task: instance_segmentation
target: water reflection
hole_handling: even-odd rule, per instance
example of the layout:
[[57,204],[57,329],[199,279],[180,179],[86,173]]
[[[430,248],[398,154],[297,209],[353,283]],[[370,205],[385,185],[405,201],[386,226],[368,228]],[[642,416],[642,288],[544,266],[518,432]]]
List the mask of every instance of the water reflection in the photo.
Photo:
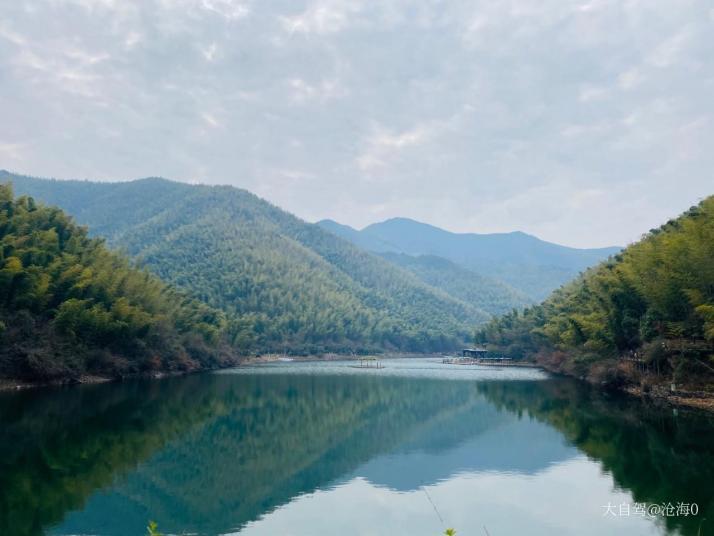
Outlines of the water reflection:
[[[314,371],[261,369],[258,373],[207,375],[165,380],[2,395],[0,401],[0,534],[142,534],[148,518],[156,519],[164,533],[315,534],[317,524],[340,534],[400,534],[406,527],[412,534],[439,534],[441,525],[425,496],[424,487],[435,497],[439,511],[464,534],[488,520],[490,533],[562,533],[568,527],[627,534],[674,530],[696,535],[705,516],[713,520],[714,427],[707,417],[652,409],[630,400],[608,397],[565,379],[515,379],[482,381],[478,370],[445,377],[441,367],[436,366],[436,379],[423,372],[411,374],[408,362],[399,362],[403,373],[373,374],[351,373],[340,364]],[[646,502],[697,501],[702,512],[695,518],[669,518],[657,525],[642,519],[603,520],[600,505],[609,500]],[[552,518],[565,503],[570,507],[560,520]],[[710,533],[705,521],[700,533]]]

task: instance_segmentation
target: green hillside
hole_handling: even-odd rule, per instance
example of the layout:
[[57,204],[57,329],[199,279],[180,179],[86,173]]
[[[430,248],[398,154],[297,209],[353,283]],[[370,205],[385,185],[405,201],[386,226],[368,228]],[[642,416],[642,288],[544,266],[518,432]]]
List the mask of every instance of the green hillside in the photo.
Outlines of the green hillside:
[[156,370],[187,370],[230,363],[229,355],[219,349],[224,346],[228,326],[222,313],[177,294],[152,275],[132,268],[126,259],[107,250],[101,240],[88,238],[86,230],[78,226],[59,209],[43,207],[27,196],[14,199],[10,186],[0,184],[0,378],[15,378],[33,380],[65,379],[87,374],[118,375]]
[[493,315],[498,315],[533,304],[533,300],[523,293],[497,280],[480,275],[442,257],[431,255],[412,256],[401,253],[384,252],[379,255],[397,265],[413,273],[422,281],[434,287],[442,290],[455,298],[475,306]]
[[516,358],[535,357],[554,368],[599,381],[628,382],[667,380],[700,384],[702,388],[710,389],[714,384],[714,212],[714,196],[708,198],[679,217],[652,231],[639,242],[627,248],[613,259],[589,270],[576,280],[556,292],[542,304],[519,313],[515,312],[493,321],[477,332],[477,340]]
[[441,257],[488,278],[496,279],[526,294],[533,301],[542,300],[552,291],[576,276],[582,271],[618,252],[621,248],[576,249],[547,242],[530,235],[520,232],[486,234],[464,233],[453,233],[437,227],[405,218],[395,218],[373,224],[359,231],[330,220],[322,220],[318,225],[370,251],[400,253],[415,256],[429,255]]
[[96,183],[77,181],[53,181],[3,174],[0,179],[13,182],[17,190],[65,209],[95,234],[106,237],[110,245],[124,249],[161,278],[180,287],[206,303],[219,308],[241,321],[236,339],[244,350],[305,352],[392,349],[424,351],[454,348],[467,338],[473,324],[489,319],[486,313],[420,281],[417,277],[374,255],[367,253],[313,224],[309,224],[238,188],[187,185],[156,178],[122,183]]

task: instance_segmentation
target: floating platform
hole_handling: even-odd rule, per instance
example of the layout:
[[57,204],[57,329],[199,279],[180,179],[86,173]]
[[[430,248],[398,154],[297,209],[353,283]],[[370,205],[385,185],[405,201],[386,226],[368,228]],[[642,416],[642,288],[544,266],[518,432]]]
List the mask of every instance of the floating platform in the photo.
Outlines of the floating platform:
[[385,367],[378,358],[374,357],[358,357],[359,365],[349,365],[353,368],[364,368],[381,369]]
[[480,357],[476,358],[470,357],[447,357],[442,360],[442,364],[465,365],[496,366],[500,367],[505,366],[527,366],[521,362],[508,358],[486,358]]

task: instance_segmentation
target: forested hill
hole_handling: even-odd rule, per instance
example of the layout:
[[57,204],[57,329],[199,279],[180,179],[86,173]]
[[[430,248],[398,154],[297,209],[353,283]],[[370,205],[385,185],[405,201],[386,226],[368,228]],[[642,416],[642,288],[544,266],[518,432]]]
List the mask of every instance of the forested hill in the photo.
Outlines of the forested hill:
[[229,326],[223,314],[173,291],[152,275],[131,267],[126,259],[107,250],[101,240],[88,238],[86,230],[76,225],[60,209],[43,207],[27,196],[15,199],[9,185],[0,185],[0,378],[43,380],[76,378],[85,374],[112,376],[161,370],[186,370],[223,365],[234,361],[228,347]]
[[709,389],[714,388],[714,195],[679,217],[650,232],[639,242],[627,248],[613,259],[589,270],[576,280],[556,292],[543,303],[522,313],[512,313],[495,320],[476,333],[478,341],[515,358],[534,357],[555,368],[599,381],[629,382],[666,380],[683,381]]
[[377,256],[364,251],[313,224],[309,224],[238,188],[189,185],[160,179],[149,179],[120,183],[101,183],[43,180],[4,173],[0,181],[12,181],[18,191],[64,208],[95,235],[107,237],[110,245],[122,248],[166,281],[175,284],[211,306],[218,307],[241,322],[240,343],[245,350],[306,352],[387,349],[426,351],[454,348],[468,338],[474,324],[487,320],[489,316],[481,310],[420,281],[417,277]]
[[384,252],[379,255],[397,265],[413,273],[421,280],[464,302],[473,304],[491,314],[498,315],[533,304],[533,300],[523,293],[498,280],[480,275],[442,257],[427,255],[412,256],[401,253]]
[[441,257],[482,276],[497,280],[524,293],[533,301],[542,300],[552,291],[576,276],[583,270],[618,252],[621,248],[576,249],[547,242],[521,232],[485,234],[465,233],[453,233],[430,225],[405,218],[393,218],[359,230],[328,220],[317,222],[320,226],[370,251],[381,253],[387,252],[418,256],[428,255]]

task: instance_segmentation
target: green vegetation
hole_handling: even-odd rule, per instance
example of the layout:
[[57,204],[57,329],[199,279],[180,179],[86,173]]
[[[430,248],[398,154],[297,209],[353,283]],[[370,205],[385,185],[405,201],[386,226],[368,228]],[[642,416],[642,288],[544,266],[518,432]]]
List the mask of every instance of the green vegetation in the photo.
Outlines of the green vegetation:
[[415,351],[454,349],[469,337],[473,324],[486,321],[490,316],[476,306],[453,297],[419,280],[416,276],[323,230],[318,225],[308,224],[245,191],[230,187],[193,186],[159,179],[147,179],[126,183],[97,183],[43,180],[0,173],[0,180],[11,180],[17,190],[65,209],[98,236],[106,237],[110,245],[122,248],[158,276],[211,306],[222,309],[233,321],[230,338],[244,350],[301,353],[331,351],[362,351],[392,349]]
[[482,276],[455,263],[444,258],[432,255],[421,255],[416,257],[400,253],[381,253],[380,256],[414,274],[425,283],[441,290],[457,299],[475,306],[492,315],[499,315],[509,312],[515,308],[520,308],[532,304],[533,300],[523,293],[495,279]]
[[86,230],[76,225],[61,210],[38,205],[30,196],[14,199],[11,187],[0,185],[0,376],[33,380],[75,377],[89,373],[117,375],[155,370],[186,370],[226,363],[229,358],[222,349],[228,326],[223,314],[180,295],[146,272],[134,269],[124,258],[107,250],[101,240],[88,238]]
[[156,522],[154,521],[149,521],[148,525],[147,526],[147,536],[163,536],[158,530],[158,526]]
[[714,197],[710,197],[681,216],[650,232],[639,242],[629,247],[609,261],[587,271],[576,280],[557,291],[541,305],[505,315],[477,331],[476,340],[515,358],[536,358],[553,368],[599,381],[616,382],[645,379],[651,375],[669,377],[675,382],[697,383],[703,388],[711,389],[714,356]]
[[523,293],[533,302],[542,300],[552,291],[573,278],[581,271],[618,252],[620,248],[577,249],[546,242],[530,235],[520,232],[486,234],[464,233],[454,233],[426,224],[405,218],[395,218],[373,224],[359,231],[330,220],[323,220],[317,224],[343,238],[369,251],[384,253],[400,253],[416,257],[424,255],[440,257],[472,272],[500,282],[502,286],[510,287]]

